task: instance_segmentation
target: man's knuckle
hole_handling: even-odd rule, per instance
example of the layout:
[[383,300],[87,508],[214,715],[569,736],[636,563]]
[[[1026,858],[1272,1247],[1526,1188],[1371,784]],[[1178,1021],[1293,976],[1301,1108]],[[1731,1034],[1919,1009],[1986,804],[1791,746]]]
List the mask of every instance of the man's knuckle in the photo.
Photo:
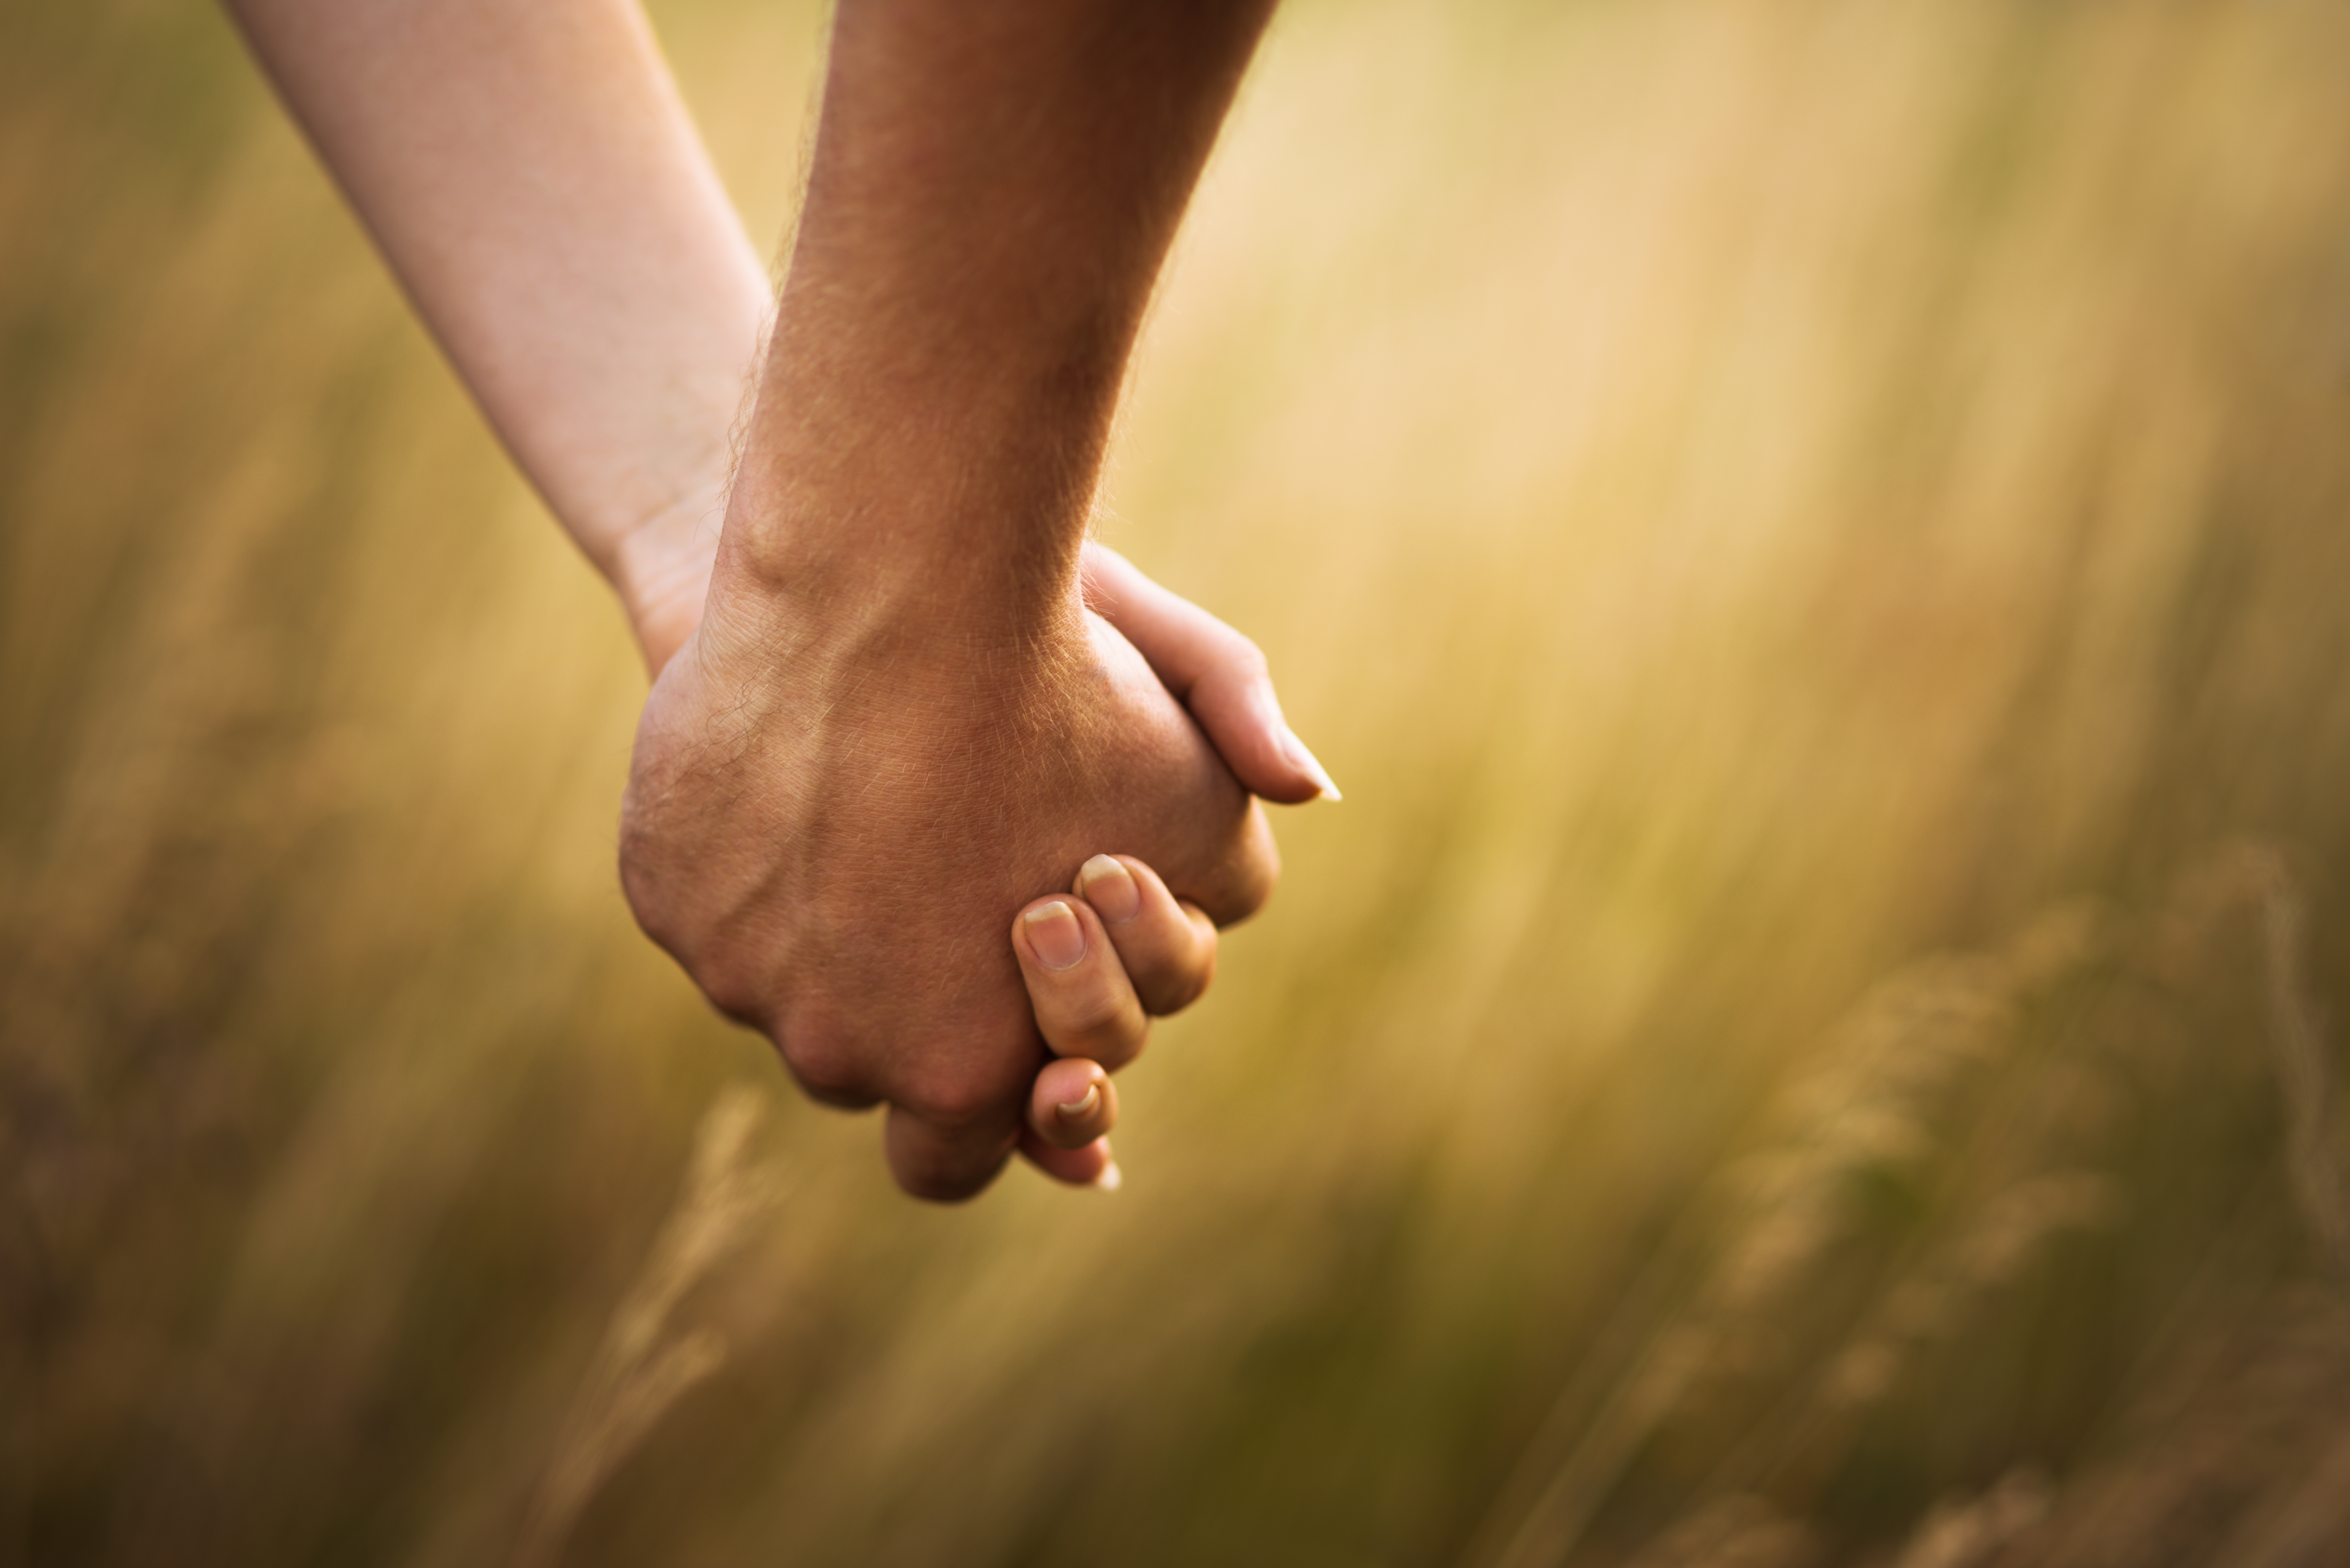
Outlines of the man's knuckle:
[[900,1102],[933,1127],[959,1131],[1005,1119],[1008,1101],[1002,1075],[961,1066],[931,1070],[898,1097]]
[[712,1006],[732,1020],[754,1027],[764,1027],[772,1010],[769,978],[763,966],[751,962],[727,947],[688,942],[680,948],[664,941]]
[[798,1085],[814,1098],[831,1104],[869,1104],[872,1096],[868,1064],[853,1039],[842,1031],[820,1022],[800,1022],[776,1033],[777,1053]]

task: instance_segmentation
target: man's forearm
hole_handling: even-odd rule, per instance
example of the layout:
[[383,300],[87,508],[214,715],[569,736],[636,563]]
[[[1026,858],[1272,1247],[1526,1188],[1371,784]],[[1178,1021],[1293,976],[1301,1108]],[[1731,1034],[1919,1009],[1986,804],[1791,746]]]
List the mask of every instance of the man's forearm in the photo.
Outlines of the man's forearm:
[[580,0],[552,6],[527,0],[227,0],[228,5],[503,440],[584,551],[621,593],[651,663],[658,669],[698,617],[729,460],[725,443],[758,352],[771,299],[766,276],[677,98],[643,18],[630,0]]
[[1014,5],[960,0],[841,0],[811,178],[723,552],[725,564],[822,613],[842,598],[911,593],[933,615],[951,602],[1020,618],[1045,594],[1066,592],[1125,364],[1160,263],[1268,13],[1268,0],[1038,0]]

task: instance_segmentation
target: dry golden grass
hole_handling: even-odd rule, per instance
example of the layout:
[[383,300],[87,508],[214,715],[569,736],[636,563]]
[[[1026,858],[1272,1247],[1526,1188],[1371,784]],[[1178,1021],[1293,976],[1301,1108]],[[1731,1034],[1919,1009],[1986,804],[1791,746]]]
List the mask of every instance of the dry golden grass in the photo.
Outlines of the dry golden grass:
[[725,1090],[705,1115],[696,1137],[688,1180],[636,1281],[614,1314],[599,1351],[584,1379],[542,1483],[515,1560],[529,1563],[553,1561],[598,1485],[639,1443],[681,1396],[718,1370],[728,1354],[724,1340],[705,1327],[673,1335],[670,1320],[682,1297],[749,1238],[753,1225],[770,1220],[783,1195],[775,1171],[744,1168],[744,1147],[761,1118],[760,1096],[745,1085]]
[[[630,928],[611,876],[611,824],[641,679],[608,598],[536,511],[211,13],[152,0],[24,0],[0,26],[0,1562],[1084,1564],[2300,1564],[2350,1552],[2350,1228],[2330,1026],[2350,967],[2350,17],[2311,0],[2116,4],[1299,1],[1280,20],[1181,241],[1124,419],[1103,530],[1149,568],[1255,633],[1347,801],[1284,815],[1283,894],[1230,941],[1219,990],[1132,1071],[1114,1201],[1024,1177],[951,1213],[893,1194],[870,1121],[806,1107]],[[809,6],[662,0],[655,15],[757,233],[786,223],[817,19]]]

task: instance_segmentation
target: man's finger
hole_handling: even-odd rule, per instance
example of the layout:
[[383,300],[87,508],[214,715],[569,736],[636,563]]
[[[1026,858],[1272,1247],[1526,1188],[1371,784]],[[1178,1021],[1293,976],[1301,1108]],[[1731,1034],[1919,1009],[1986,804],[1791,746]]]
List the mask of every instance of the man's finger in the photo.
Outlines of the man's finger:
[[885,1129],[885,1151],[889,1168],[902,1189],[914,1197],[944,1203],[962,1200],[978,1193],[994,1179],[1018,1142],[1018,1123],[1010,1117],[981,1122],[946,1123],[929,1119],[898,1104],[889,1109]]
[[1213,976],[1217,947],[1216,928],[1202,911],[1174,898],[1153,869],[1132,856],[1097,855],[1079,869],[1073,889],[1098,914],[1128,980],[1148,1015],[1168,1016],[1188,1006],[1206,990]]
[[1148,1035],[1149,1020],[1097,914],[1082,898],[1062,897],[1035,900],[1014,918],[1012,939],[1039,1031],[1055,1055],[1087,1058],[1114,1072],[1139,1054]]
[[1154,582],[1114,550],[1089,541],[1081,555],[1081,578],[1087,604],[1131,642],[1173,694],[1185,703],[1239,781],[1253,794],[1280,804],[1296,804],[1317,798],[1339,799],[1339,792],[1327,773],[1284,722],[1263,654],[1250,639],[1203,609]]

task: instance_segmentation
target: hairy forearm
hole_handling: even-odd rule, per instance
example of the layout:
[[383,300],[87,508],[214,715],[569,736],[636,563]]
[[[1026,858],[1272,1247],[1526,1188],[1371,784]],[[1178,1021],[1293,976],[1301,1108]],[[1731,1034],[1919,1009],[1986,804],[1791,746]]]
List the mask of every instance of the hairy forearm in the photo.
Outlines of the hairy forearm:
[[1128,352],[1168,245],[1270,8],[1270,0],[1043,0],[1011,5],[959,0],[841,0],[810,182],[723,549],[722,566],[821,611],[848,597],[911,594],[928,615],[962,604],[1017,617],[1070,587],[1085,514]]
[[688,633],[700,608],[730,461],[726,443],[757,355],[771,300],[764,269],[712,171],[641,16],[630,0],[226,0],[229,7],[494,428],[580,547],[618,588],[655,669]]

